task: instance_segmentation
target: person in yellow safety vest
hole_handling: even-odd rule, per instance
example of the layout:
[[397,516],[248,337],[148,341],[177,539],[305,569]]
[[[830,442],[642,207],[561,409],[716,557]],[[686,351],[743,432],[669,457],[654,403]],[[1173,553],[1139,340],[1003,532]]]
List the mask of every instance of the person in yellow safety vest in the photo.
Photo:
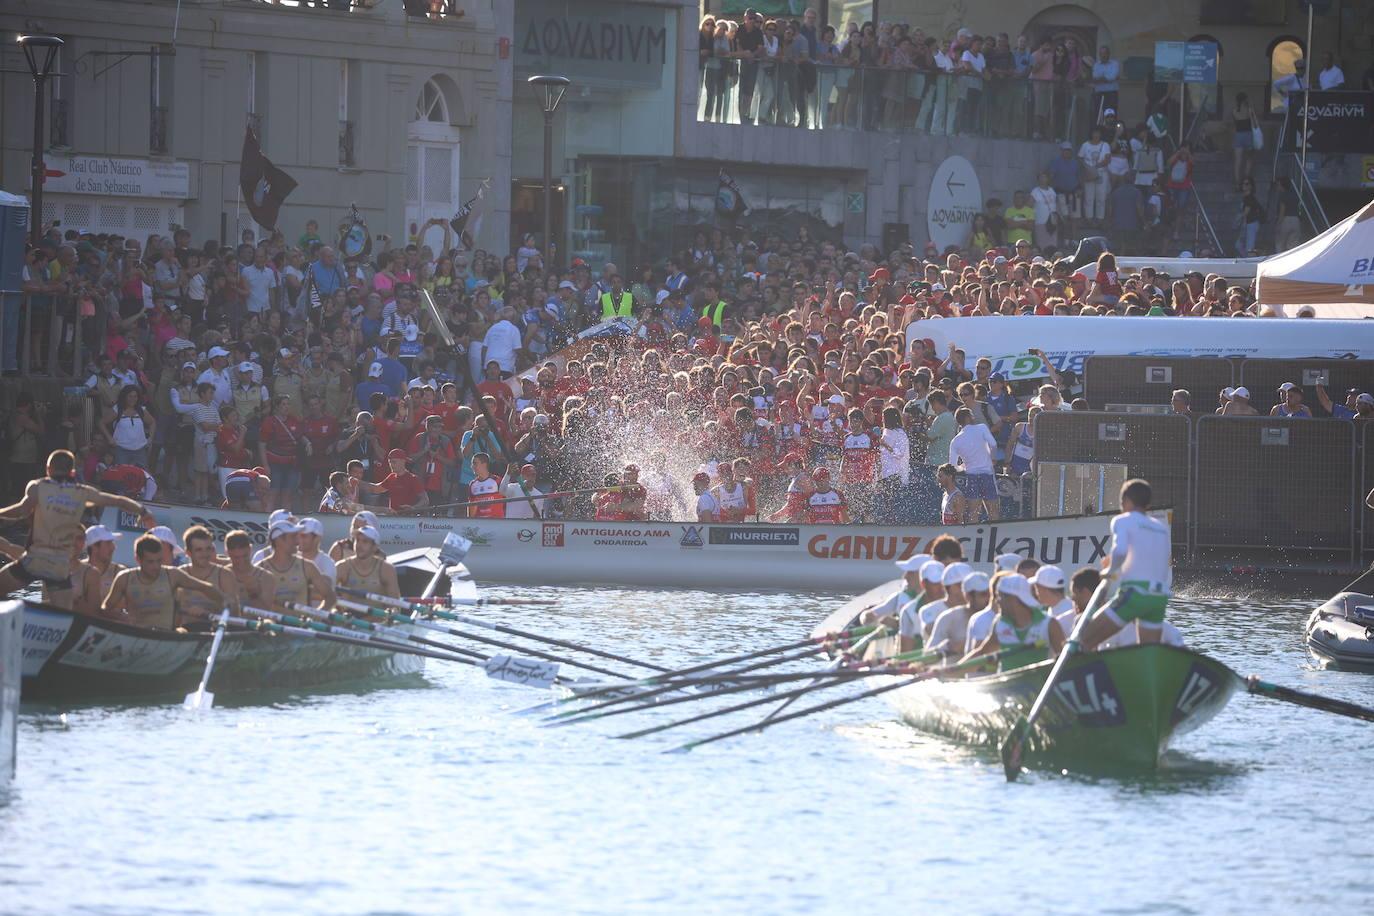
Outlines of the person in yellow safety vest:
[[727,305],[725,301],[720,298],[718,286],[708,283],[705,288],[704,303],[701,312],[702,318],[708,318],[715,327],[719,328],[723,319]]
[[611,289],[600,296],[600,300],[602,311],[601,317],[603,321],[618,317],[632,317],[634,303],[633,296],[623,288],[623,281],[619,273],[611,276]]

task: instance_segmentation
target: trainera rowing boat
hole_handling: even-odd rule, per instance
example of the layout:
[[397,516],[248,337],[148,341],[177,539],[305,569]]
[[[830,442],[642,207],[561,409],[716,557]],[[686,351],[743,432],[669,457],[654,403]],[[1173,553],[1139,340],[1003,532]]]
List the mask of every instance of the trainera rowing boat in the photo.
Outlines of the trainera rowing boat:
[[[497,583],[635,585],[657,587],[771,588],[850,591],[890,577],[893,562],[926,551],[933,539],[947,532],[962,542],[967,559],[977,569],[991,571],[994,556],[1010,551],[1070,569],[1102,560],[1108,547],[1110,515],[1091,515],[944,527],[738,523],[728,524],[577,521],[390,516],[380,517],[381,547],[388,553],[439,546],[448,534],[457,533],[473,544],[464,561],[478,580]],[[205,525],[219,542],[233,529],[246,530],[259,547],[267,544],[267,518],[265,514],[173,505],[149,504],[158,522],[179,533],[191,525]],[[133,538],[143,530],[135,516],[106,508],[101,522],[125,535],[117,544],[116,560],[131,565]],[[319,515],[326,543],[347,536],[350,517],[343,515]],[[1167,524],[1170,514],[1163,510],[1154,515]]]
[[[210,633],[147,629],[88,617],[32,601],[15,600],[0,605],[0,609],[22,611],[22,691],[24,700],[69,699],[105,700],[118,697],[164,695],[178,698],[196,687],[203,672],[212,637]],[[218,694],[261,688],[293,689],[420,673],[425,659],[419,656],[307,637],[283,636],[231,629],[226,633],[215,664],[211,687]]]
[[[1200,727],[1223,709],[1242,680],[1222,662],[1188,649],[1155,644],[1076,655],[1067,664],[1031,736],[1028,759],[1084,772],[1156,769],[1174,737]],[[915,728],[971,744],[996,748],[1033,703],[1051,669],[1053,660],[1012,670],[957,679],[920,681],[884,694],[901,719]],[[813,631],[813,636],[852,626],[861,611],[876,604],[903,586],[900,579],[873,588],[835,611]],[[882,655],[896,648],[892,640],[877,650]]]
[[1374,670],[1374,596],[1347,591],[1339,594],[1313,611],[1307,622],[1305,634],[1306,643],[1313,656],[1325,666],[1354,670]]

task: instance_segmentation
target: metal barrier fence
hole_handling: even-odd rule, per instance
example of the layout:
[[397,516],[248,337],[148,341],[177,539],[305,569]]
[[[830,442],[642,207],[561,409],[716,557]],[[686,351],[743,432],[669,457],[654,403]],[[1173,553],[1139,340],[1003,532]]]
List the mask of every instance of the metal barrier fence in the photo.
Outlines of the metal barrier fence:
[[1045,86],[1026,79],[990,79],[911,69],[860,67],[779,60],[744,60],[722,56],[703,60],[698,106],[699,122],[793,126],[815,129],[849,129],[928,133],[934,135],[964,134],[1027,139],[1039,136],[1085,139],[1098,114],[1092,111],[1092,87],[1047,81]]
[[97,328],[104,328],[104,310],[101,303],[94,302],[93,315],[79,316],[80,303],[74,296],[67,294],[24,293],[19,296],[19,316],[16,341],[4,339],[9,326],[0,327],[0,352],[6,369],[11,368],[13,359],[22,378],[85,378],[84,366],[90,348],[98,346]]
[[1173,390],[1181,388],[1190,392],[1194,409],[1204,413],[1215,408],[1215,397],[1222,388],[1235,386],[1238,370],[1237,361],[1223,358],[1126,356],[1093,356],[1086,360],[1084,371],[1084,396],[1095,410],[1103,410],[1107,404],[1169,404]]
[[1337,404],[1344,403],[1347,391],[1351,388],[1374,392],[1374,360],[1312,359],[1246,359],[1241,362],[1238,384],[1245,386],[1250,392],[1250,402],[1255,409],[1267,414],[1272,407],[1279,402],[1278,387],[1285,382],[1291,382],[1304,388],[1305,401],[1316,416],[1326,416],[1320,407],[1315,390],[1317,384],[1323,385],[1332,401]]
[[1040,462],[1093,462],[1126,464],[1129,477],[1143,477],[1151,482],[1155,505],[1172,507],[1174,511],[1173,535],[1176,544],[1186,544],[1191,517],[1191,425],[1188,418],[1180,415],[1129,415],[1087,411],[1047,411],[1039,414],[1034,422],[1035,469],[1038,474]]
[[1354,488],[1358,479],[1355,460],[1355,424],[1350,421],[1209,416],[1198,419],[1195,473],[1198,480],[1194,538],[1196,547],[1309,549],[1355,552]]

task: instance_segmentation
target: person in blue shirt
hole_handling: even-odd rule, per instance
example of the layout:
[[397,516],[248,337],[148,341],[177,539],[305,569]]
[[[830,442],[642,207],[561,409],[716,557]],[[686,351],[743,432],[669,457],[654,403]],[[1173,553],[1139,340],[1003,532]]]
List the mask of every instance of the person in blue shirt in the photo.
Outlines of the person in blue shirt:
[[1362,392],[1359,388],[1349,388],[1344,405],[1333,403],[1323,385],[1318,384],[1316,389],[1320,405],[1335,419],[1374,419],[1374,394]]
[[390,397],[401,397],[405,392],[405,386],[409,374],[404,364],[400,361],[399,356],[402,342],[400,337],[394,336],[388,338],[385,344],[386,355],[378,359],[374,365],[380,365],[382,369],[380,380],[382,384],[386,386]]
[[1020,412],[1017,400],[1010,390],[1004,374],[996,371],[989,376],[989,391],[986,401],[1003,422],[994,435],[1000,447],[1005,450],[1013,425],[1019,420]]
[[1081,178],[1082,162],[1075,156],[1072,144],[1067,142],[1061,142],[1059,156],[1048,163],[1045,169],[1050,178],[1050,182],[1057,194],[1059,214],[1061,222],[1059,236],[1061,240],[1068,237],[1070,230],[1062,224],[1079,216],[1081,203]]
[[665,283],[665,288],[672,292],[685,291],[689,281],[688,275],[682,271],[678,262],[674,259],[669,259],[667,263],[667,270],[668,274]]
[[381,380],[384,371],[382,365],[378,362],[372,362],[368,369],[367,378],[355,385],[355,399],[360,408],[366,409],[370,403],[371,396],[375,393],[380,393],[385,396],[390,397],[390,389]]
[[310,264],[309,269],[314,288],[319,292],[322,299],[348,286],[344,269],[338,264],[336,251],[327,245],[319,249],[319,258]]

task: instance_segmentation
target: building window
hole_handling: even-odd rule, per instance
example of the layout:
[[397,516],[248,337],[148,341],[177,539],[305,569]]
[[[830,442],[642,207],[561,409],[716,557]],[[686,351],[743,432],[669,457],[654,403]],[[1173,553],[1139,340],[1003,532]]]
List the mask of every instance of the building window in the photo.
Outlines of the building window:
[[357,94],[351,84],[357,68],[348,59],[340,60],[339,88],[339,113],[338,163],[343,167],[352,167],[356,164],[354,147],[355,139],[355,125],[351,109],[352,100]]
[[1284,37],[1278,39],[1270,46],[1269,53],[1270,70],[1269,81],[1269,113],[1280,113],[1284,112],[1283,97],[1273,89],[1274,83],[1284,77],[1295,73],[1295,63],[1304,58],[1301,42],[1295,37]]
[[49,145],[54,148],[67,148],[71,147],[70,128],[70,88],[73,81],[69,75],[64,75],[64,52],[70,44],[58,48],[53,69],[56,75],[49,79],[50,103],[49,132]]
[[442,89],[433,79],[426,81],[417,99],[416,107],[412,121],[427,121],[446,124],[451,123],[449,115],[446,97]]
[[166,84],[165,71],[172,69],[164,66],[161,47],[153,46],[150,55],[150,122],[149,145],[150,153],[154,155],[163,155],[169,152],[169,116],[170,86]]

